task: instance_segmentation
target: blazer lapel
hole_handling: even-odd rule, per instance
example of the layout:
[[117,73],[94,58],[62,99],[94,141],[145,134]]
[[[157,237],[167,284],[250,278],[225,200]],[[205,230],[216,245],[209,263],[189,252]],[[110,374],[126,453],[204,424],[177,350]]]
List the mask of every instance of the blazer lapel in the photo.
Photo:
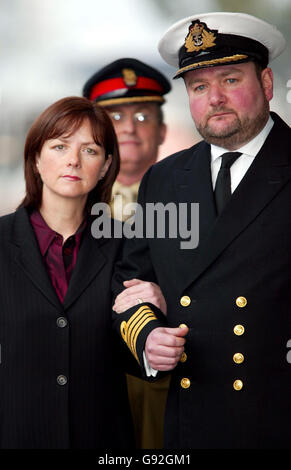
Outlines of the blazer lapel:
[[109,242],[110,239],[101,238],[96,240],[91,234],[91,222],[90,220],[85,230],[79,251],[75,268],[74,268],[71,279],[69,283],[68,290],[63,303],[65,310],[77,299],[90,283],[93,279],[104,266],[107,259],[102,247]]
[[199,146],[199,150],[197,154],[191,154],[183,168],[176,169],[174,177],[175,177],[175,187],[177,196],[177,200],[179,203],[188,202],[199,203],[199,241],[203,240],[212,227],[216,219],[216,211],[212,183],[210,165],[210,146],[204,142],[201,142]]
[[22,208],[16,211],[11,241],[15,245],[16,251],[15,261],[35,285],[49,301],[59,309],[61,304],[51,282],[43,261],[33,229],[30,223],[28,214],[26,209]]
[[197,279],[226,248],[258,215],[271,201],[291,178],[291,160],[290,149],[285,144],[291,140],[291,135],[290,128],[277,116],[272,114],[275,123],[273,128],[260,151],[243,179],[233,194],[229,204],[217,219],[212,229],[194,252],[194,256],[190,256],[191,267],[186,271],[188,272],[187,279],[183,278],[184,284],[184,288]]

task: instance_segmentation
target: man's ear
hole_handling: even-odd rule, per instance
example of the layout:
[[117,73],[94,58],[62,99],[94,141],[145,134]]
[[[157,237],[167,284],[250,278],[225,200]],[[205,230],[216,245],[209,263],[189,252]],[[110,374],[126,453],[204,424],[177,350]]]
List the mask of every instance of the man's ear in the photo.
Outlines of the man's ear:
[[271,69],[272,68],[266,67],[261,73],[261,79],[262,85],[266,99],[270,102],[273,97],[273,73]]
[[160,126],[159,144],[159,145],[163,144],[164,141],[166,136],[167,131],[167,127],[165,123],[162,123]]

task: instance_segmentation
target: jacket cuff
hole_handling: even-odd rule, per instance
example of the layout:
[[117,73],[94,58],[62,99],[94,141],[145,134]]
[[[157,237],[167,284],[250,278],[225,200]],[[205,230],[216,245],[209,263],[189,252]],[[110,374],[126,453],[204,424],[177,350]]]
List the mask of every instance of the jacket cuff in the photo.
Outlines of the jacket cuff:
[[121,314],[117,314],[120,322],[119,329],[122,338],[145,373],[143,357],[143,352],[145,348],[145,343],[148,336],[153,329],[166,326],[166,321],[162,318],[164,317],[161,311],[152,304],[148,303],[144,304],[140,304],[127,310]]

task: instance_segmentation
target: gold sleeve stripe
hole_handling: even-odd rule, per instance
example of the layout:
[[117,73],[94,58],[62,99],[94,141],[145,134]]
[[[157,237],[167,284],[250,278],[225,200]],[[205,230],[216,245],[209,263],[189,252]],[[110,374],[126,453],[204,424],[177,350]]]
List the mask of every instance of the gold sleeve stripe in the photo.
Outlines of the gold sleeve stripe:
[[156,319],[156,318],[152,311],[146,306],[142,306],[144,307],[139,308],[137,312],[131,317],[127,323],[127,338],[126,342],[128,346],[131,351],[137,359],[136,347],[137,335],[134,333],[138,330],[140,332],[142,328],[139,327],[148,319],[150,321]]
[[141,307],[129,318],[129,319],[127,323],[128,327],[134,322],[140,318],[144,312],[147,312],[153,314],[152,310],[147,306],[145,305]]
[[148,322],[154,320],[156,317],[152,314],[144,314],[143,316],[138,323],[136,323],[134,327],[129,334],[130,347],[132,351],[133,350],[136,351],[136,344],[139,333]]
[[132,322],[130,318],[128,322],[127,321],[127,326],[128,336],[132,338],[134,336],[134,332],[136,328],[136,325],[139,325],[143,320],[143,319],[149,315],[150,315],[155,318],[156,318],[153,313],[150,309],[146,308],[147,309],[142,310],[137,317],[136,316]]
[[127,322],[123,321],[120,326],[120,329],[122,337],[125,342],[138,362],[139,362],[136,350],[136,345],[139,334],[146,324],[151,321],[156,319],[156,317],[152,311],[148,306],[142,306],[133,314]]
[[139,327],[136,333],[136,339],[134,343],[134,353],[135,357],[137,357],[136,346],[137,339],[140,332],[146,325],[147,324],[151,321],[156,319],[156,317],[154,315],[150,317],[152,318],[147,318]]

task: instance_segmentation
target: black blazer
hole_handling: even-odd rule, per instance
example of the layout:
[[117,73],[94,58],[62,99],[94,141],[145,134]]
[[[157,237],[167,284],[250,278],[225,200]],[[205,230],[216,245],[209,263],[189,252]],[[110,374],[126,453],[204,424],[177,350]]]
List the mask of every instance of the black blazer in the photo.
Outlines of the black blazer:
[[22,209],[0,219],[0,333],[1,353],[0,376],[0,447],[22,449],[109,448],[133,446],[133,436],[123,369],[127,362],[134,362],[123,344],[119,351],[120,339],[112,335],[110,284],[114,262],[119,254],[122,243],[120,239],[95,239],[91,236],[89,223],[83,238],[74,270],[63,305],[58,299],[45,268],[26,209]]
[[[272,114],[275,124],[261,150],[233,195],[230,202],[220,216],[216,217],[210,170],[210,146],[204,142],[159,162],[144,176],[138,200],[142,204],[159,201],[166,204],[173,201],[183,203],[198,202],[200,206],[200,239],[198,248],[189,250],[180,248],[181,238],[127,240],[124,261],[116,272],[113,285],[115,292],[119,292],[122,280],[134,277],[158,282],[165,296],[168,305],[167,322],[173,328],[184,322],[190,329],[185,347],[186,357],[173,371],[166,411],[165,430],[165,446],[172,448],[291,448],[291,365],[286,361],[287,343],[291,335],[291,130],[278,116]],[[141,330],[137,343],[143,343],[148,332],[157,325],[151,320],[147,325],[146,334]],[[117,328],[132,315],[131,311],[115,317]],[[237,353],[243,354],[245,360],[238,365],[232,357]],[[238,336],[234,331],[235,325],[242,325],[244,333]],[[233,383],[241,379],[243,388],[235,391]],[[247,302],[245,306],[238,306],[236,300],[243,296]],[[190,297],[188,302],[181,304],[182,296]]]

